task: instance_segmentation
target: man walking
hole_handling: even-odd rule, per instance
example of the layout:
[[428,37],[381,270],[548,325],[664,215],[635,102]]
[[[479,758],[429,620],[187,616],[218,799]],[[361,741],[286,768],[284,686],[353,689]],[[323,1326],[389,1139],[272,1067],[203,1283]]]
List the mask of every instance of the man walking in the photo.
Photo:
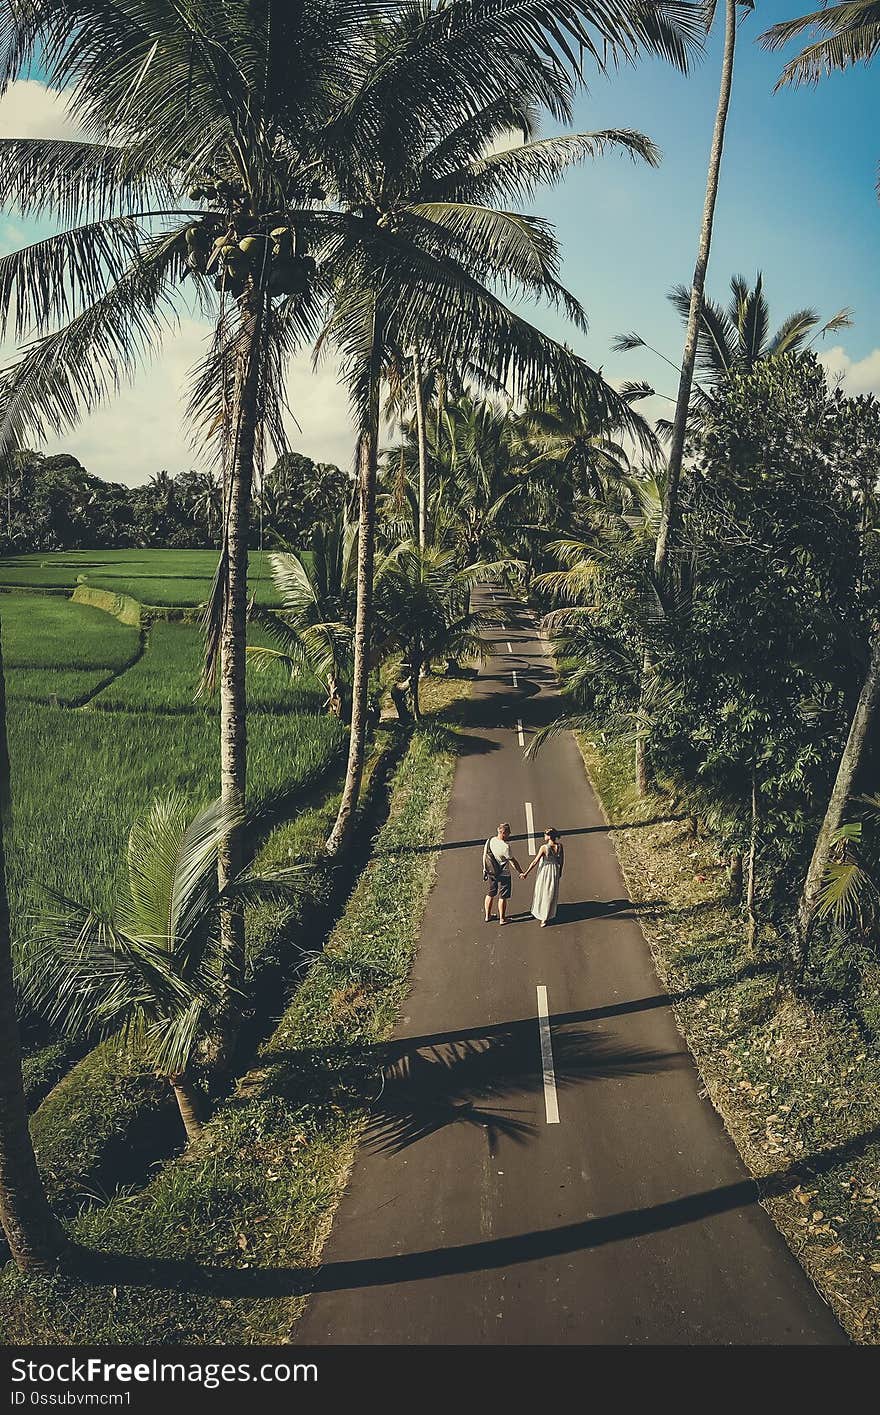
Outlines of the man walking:
[[509,823],[499,823],[495,836],[486,841],[483,852],[483,874],[487,884],[487,893],[485,899],[485,921],[489,922],[493,919],[492,902],[494,898],[498,898],[498,916],[501,926],[506,924],[507,905],[511,895],[511,864],[523,879],[523,872],[517,860],[511,853],[509,843],[511,827]]

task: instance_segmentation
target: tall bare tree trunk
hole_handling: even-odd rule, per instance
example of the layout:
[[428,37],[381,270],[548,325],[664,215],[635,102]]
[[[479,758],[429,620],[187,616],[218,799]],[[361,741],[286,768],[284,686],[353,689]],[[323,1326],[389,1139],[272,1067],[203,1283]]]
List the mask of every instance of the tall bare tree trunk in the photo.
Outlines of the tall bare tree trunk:
[[757,930],[757,921],[755,911],[756,883],[756,864],[759,817],[758,812],[757,777],[753,768],[752,777],[751,802],[751,829],[747,873],[746,896],[747,928],[747,942],[750,949],[754,948]]
[[735,851],[729,857],[727,869],[727,873],[731,899],[736,902],[740,902],[742,898],[743,880],[743,870],[744,866],[743,855],[741,851]]
[[727,119],[732,87],[736,38],[736,0],[725,0],[725,36],[720,89],[711,149],[697,260],[694,272],[688,322],[668,462],[667,482],[664,493],[662,516],[655,551],[655,571],[661,582],[666,574],[670,537],[674,529],[678,506],[678,494],[697,351],[700,320],[702,309]]
[[378,453],[382,340],[377,314],[374,309],[371,350],[369,354],[368,399],[358,445],[358,479],[359,507],[356,617],[355,621],[351,727],[346,777],[337,818],[326,845],[327,852],[332,855],[340,853],[348,843],[354,822],[363,771],[367,728],[369,671],[371,650],[376,506],[376,486]]
[[413,354],[413,368],[419,467],[418,508],[418,540],[420,548],[425,550],[427,542],[428,457],[427,442],[427,431],[424,402],[421,352],[417,344]]
[[853,787],[880,696],[880,632],[876,632],[872,642],[870,663],[854,713],[823,822],[819,830],[798,907],[800,970],[802,975],[808,959],[809,945],[817,906],[830,860],[835,835],[842,825],[844,812]]
[[640,797],[647,796],[650,786],[650,775],[648,770],[646,740],[644,736],[640,734],[636,737],[635,748],[635,779],[637,792]]
[[199,1138],[203,1131],[201,1116],[200,1098],[191,1078],[187,1072],[183,1072],[169,1078],[188,1140],[191,1143]]
[[2,655],[0,650],[0,1220],[14,1261],[21,1271],[47,1272],[56,1267],[69,1246],[65,1231],[52,1213],[41,1181],[29,1133],[22,1078],[19,1026],[15,1008],[8,899],[6,885],[3,828],[9,817],[10,784],[6,731],[6,713]]
[[413,717],[416,722],[421,721],[420,686],[420,680],[425,666],[418,650],[414,648],[411,653],[410,659],[411,665],[411,693],[413,713]]
[[636,721],[637,735],[635,745],[635,780],[637,795],[642,798],[648,795],[652,781],[648,752],[648,735],[646,730],[645,709],[650,677],[653,671],[649,651],[646,647],[643,651],[641,673],[639,683],[639,698]]
[[[239,814],[246,801],[247,734],[246,707],[246,653],[248,546],[258,412],[262,295],[255,290],[242,304],[235,377],[232,447],[228,465],[224,470],[226,481],[226,587],[219,641],[221,797],[226,805]],[[220,917],[224,993],[215,1065],[222,1070],[229,1065],[240,1026],[241,1000],[240,991],[245,959],[244,914],[239,904],[222,907]],[[218,879],[222,891],[242,872],[244,843],[241,828],[235,828],[223,839],[218,854]]]

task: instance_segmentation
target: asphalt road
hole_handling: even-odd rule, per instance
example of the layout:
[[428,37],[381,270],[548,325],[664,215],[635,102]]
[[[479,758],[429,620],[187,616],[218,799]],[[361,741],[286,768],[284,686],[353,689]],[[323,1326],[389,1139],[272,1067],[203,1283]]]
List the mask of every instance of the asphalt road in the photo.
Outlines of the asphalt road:
[[[528,613],[499,595],[505,625],[477,684],[466,751],[458,765],[437,878],[429,903],[410,996],[389,1050],[372,1122],[326,1245],[316,1291],[294,1336],[296,1344],[842,1344],[846,1337],[757,1202],[753,1184],[702,1088],[658,979],[575,743],[567,734],[551,739],[534,762],[524,762],[519,737],[553,711],[554,677]],[[533,882],[514,879],[510,924],[482,923],[481,847],[500,819],[512,822],[514,855],[526,867],[532,818],[538,844],[547,825],[564,832],[566,863],[558,922],[542,930],[528,914]]]

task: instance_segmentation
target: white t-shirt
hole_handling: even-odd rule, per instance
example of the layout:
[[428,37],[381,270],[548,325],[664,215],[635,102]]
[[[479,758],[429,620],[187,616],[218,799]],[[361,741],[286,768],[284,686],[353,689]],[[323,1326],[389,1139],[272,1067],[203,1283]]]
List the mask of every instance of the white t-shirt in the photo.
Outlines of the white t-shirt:
[[509,843],[503,840],[497,835],[489,840],[489,848],[492,855],[500,868],[501,873],[510,873],[510,848]]

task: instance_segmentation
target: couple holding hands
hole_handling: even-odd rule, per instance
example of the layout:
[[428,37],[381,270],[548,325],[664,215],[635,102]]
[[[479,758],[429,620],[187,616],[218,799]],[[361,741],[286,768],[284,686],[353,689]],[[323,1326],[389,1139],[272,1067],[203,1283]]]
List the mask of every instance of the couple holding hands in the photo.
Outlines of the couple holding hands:
[[486,841],[483,851],[483,877],[487,884],[484,913],[486,922],[493,920],[492,901],[498,897],[498,921],[503,925],[507,923],[507,905],[511,895],[511,865],[515,868],[522,879],[526,879],[533,869],[537,871],[531,912],[543,927],[556,916],[560,881],[564,864],[564,851],[558,831],[551,828],[544,831],[544,840],[525,872],[510,851],[510,823],[503,822],[498,825],[496,835]]

